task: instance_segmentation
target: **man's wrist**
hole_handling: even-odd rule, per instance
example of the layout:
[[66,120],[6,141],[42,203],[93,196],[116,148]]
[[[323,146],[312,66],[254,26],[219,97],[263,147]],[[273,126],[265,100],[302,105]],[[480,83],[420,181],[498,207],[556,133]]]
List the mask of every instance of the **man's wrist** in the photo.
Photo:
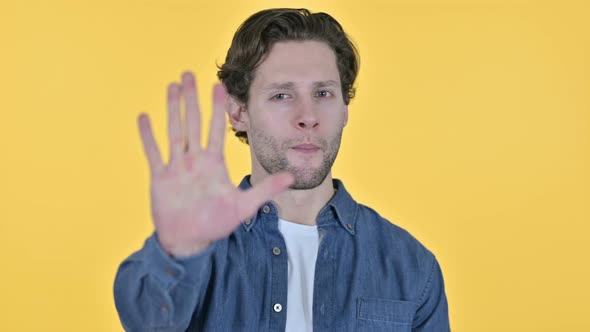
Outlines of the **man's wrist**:
[[161,243],[163,249],[169,257],[174,258],[184,258],[192,256],[197,254],[201,252],[211,244],[211,240],[206,242],[200,242],[187,246],[180,246],[168,245]]

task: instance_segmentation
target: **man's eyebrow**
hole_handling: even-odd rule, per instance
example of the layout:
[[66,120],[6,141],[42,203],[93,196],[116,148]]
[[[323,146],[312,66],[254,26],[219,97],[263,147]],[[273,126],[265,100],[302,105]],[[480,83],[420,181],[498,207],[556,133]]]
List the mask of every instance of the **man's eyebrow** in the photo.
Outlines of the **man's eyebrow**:
[[340,85],[339,82],[332,80],[329,80],[325,81],[314,82],[313,85],[313,86],[317,88],[333,86],[338,86]]
[[[264,91],[276,89],[285,89],[287,90],[294,89],[296,84],[293,82],[276,82],[268,85],[263,88]],[[316,81],[312,83],[313,87],[315,88],[319,88],[333,86],[339,86],[339,82],[332,80],[329,80],[325,81]]]
[[282,89],[292,89],[295,87],[295,83],[293,82],[274,82],[276,83],[272,83],[264,87],[262,90],[267,91],[265,90]]

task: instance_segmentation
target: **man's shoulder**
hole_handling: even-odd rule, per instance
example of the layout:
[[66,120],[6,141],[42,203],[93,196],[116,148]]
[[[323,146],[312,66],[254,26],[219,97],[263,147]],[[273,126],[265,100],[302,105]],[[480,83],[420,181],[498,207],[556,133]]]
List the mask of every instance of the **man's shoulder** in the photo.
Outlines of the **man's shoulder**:
[[430,261],[435,258],[431,251],[406,229],[386,219],[373,209],[363,204],[358,204],[357,225],[357,232],[368,242],[382,250],[399,253],[398,257],[404,257]]

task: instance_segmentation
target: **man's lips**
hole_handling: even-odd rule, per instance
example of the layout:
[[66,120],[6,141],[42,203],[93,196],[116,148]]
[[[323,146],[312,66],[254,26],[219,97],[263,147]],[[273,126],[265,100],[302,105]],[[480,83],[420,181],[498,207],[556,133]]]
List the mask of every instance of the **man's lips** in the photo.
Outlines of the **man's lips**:
[[314,152],[320,149],[319,147],[313,144],[302,144],[292,147],[292,149],[303,152]]

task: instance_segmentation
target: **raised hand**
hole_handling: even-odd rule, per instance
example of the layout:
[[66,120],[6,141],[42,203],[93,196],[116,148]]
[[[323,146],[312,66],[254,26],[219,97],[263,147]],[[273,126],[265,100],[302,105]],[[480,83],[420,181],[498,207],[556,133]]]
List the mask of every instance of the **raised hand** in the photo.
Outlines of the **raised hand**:
[[[242,191],[235,187],[230,181],[223,153],[226,123],[224,111],[227,99],[225,91],[221,85],[215,85],[213,96],[214,105],[207,149],[201,147],[201,119],[194,75],[186,71],[182,76],[182,84],[171,83],[168,88],[168,133],[170,148],[170,158],[167,166],[163,163],[160,152],[154,138],[148,115],[143,113],[138,116],[138,125],[146,156],[150,167],[151,183],[151,211],[159,242],[166,252],[175,257],[189,256],[199,252],[213,241],[226,237],[245,219],[255,214],[260,205],[277,194],[287,189],[293,180],[291,174],[283,173],[269,176],[257,186],[247,191]],[[180,96],[184,97],[186,111],[184,125],[182,119],[180,105]]]

